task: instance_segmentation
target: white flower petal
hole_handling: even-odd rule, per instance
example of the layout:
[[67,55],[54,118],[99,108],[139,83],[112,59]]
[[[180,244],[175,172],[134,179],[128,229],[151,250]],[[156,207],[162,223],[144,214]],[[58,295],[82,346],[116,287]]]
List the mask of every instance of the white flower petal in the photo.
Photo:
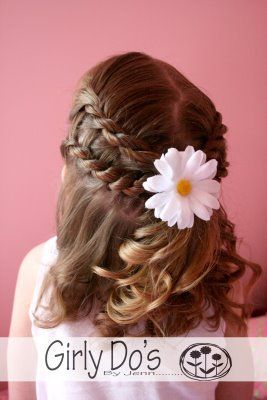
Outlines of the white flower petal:
[[193,180],[195,181],[203,179],[211,179],[215,177],[217,172],[217,164],[218,164],[217,160],[213,159],[212,159],[207,162],[199,167],[194,173],[192,177]]
[[154,211],[154,216],[157,218],[159,218],[160,213],[163,207],[156,207]]
[[220,189],[220,184],[218,181],[211,179],[205,179],[203,180],[202,180],[194,182],[194,187],[207,192],[216,194],[219,193]]
[[213,212],[212,208],[206,207],[210,215],[211,216]]
[[181,203],[177,194],[175,193],[173,193],[169,198],[169,200],[165,205],[162,210],[160,214],[160,218],[164,221],[167,221],[173,218],[177,213],[181,207]]
[[191,214],[192,212],[189,206],[189,203],[187,198],[185,197],[181,199],[181,212],[180,217],[177,222],[178,224],[178,228],[181,229],[187,228],[190,224],[191,222]]
[[170,179],[172,178],[173,174],[172,168],[170,166],[163,156],[163,157],[159,158],[161,159],[156,159],[154,162],[154,164],[158,171],[164,176]]
[[202,165],[206,162],[206,158],[207,158],[205,153],[202,151],[202,160],[200,165]]
[[163,206],[167,203],[170,197],[170,196],[169,192],[161,192],[153,195],[147,200],[146,199],[145,206],[146,208],[150,209]]
[[204,205],[213,209],[218,209],[220,208],[220,204],[216,197],[209,193],[196,188],[193,188],[192,192],[192,196],[195,198],[197,198],[199,202],[200,202]]
[[210,220],[210,217],[211,215],[209,211],[206,206],[205,206],[197,199],[190,195],[189,200],[190,207],[194,214],[201,219],[205,220],[206,221]]
[[176,177],[178,173],[179,175],[181,171],[181,167],[182,157],[181,152],[180,152],[175,148],[169,148],[166,154],[165,155],[165,159],[168,163],[172,169],[173,174],[172,175],[172,179],[176,180]]
[[192,228],[192,227],[194,223],[194,214],[191,209],[190,207],[190,218],[188,226],[188,228]]
[[181,151],[182,155],[181,170],[182,171],[183,171],[186,164],[190,157],[194,154],[195,150],[194,150],[193,146],[187,146],[185,150],[182,153]]
[[184,170],[183,175],[185,179],[190,179],[192,174],[197,171],[197,170],[200,166],[203,159],[203,155],[204,153],[200,150],[198,150],[189,158],[185,166]]
[[147,178],[147,179],[144,183],[143,181],[143,186],[145,189],[146,190],[153,192],[157,192],[166,191],[170,190],[173,186],[173,183],[165,177],[161,175],[154,175],[154,176]]
[[177,212],[176,214],[173,218],[169,220],[167,224],[168,224],[169,228],[170,227],[174,226],[177,222],[177,219],[179,214]]

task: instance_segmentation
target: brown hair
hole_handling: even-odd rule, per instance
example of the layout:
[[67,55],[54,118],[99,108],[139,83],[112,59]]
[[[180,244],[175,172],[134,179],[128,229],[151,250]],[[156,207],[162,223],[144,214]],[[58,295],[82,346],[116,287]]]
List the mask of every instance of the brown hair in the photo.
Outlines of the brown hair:
[[[218,162],[216,181],[227,175],[226,144],[224,136],[227,129],[213,103],[206,95],[171,65],[141,52],[128,52],[107,58],[86,72],[77,85],[69,118],[70,125],[68,134],[59,147],[66,163],[67,171],[59,193],[57,207],[57,238],[58,256],[45,278],[38,302],[49,287],[53,290],[49,300],[50,315],[42,320],[35,315],[37,326],[52,327],[67,319],[72,320],[88,316],[96,302],[99,307],[93,320],[104,336],[123,336],[129,334],[129,329],[143,319],[147,322],[141,335],[170,336],[184,334],[199,324],[205,317],[212,329],[217,329],[221,318],[237,326],[241,330],[246,327],[246,319],[250,314],[252,305],[235,302],[230,297],[234,282],[240,279],[249,266],[253,272],[248,285],[249,290],[259,275],[262,268],[237,254],[234,226],[229,220],[223,206],[214,211],[210,221],[206,222],[196,217],[194,225],[191,229],[178,230],[177,225],[171,227],[155,217],[152,210],[145,209],[144,203],[151,194],[145,191],[142,184],[148,177],[157,173],[153,161],[171,146],[183,151],[188,144],[205,152],[208,160],[214,157]],[[207,319],[204,310],[206,304],[213,306],[214,314]]]

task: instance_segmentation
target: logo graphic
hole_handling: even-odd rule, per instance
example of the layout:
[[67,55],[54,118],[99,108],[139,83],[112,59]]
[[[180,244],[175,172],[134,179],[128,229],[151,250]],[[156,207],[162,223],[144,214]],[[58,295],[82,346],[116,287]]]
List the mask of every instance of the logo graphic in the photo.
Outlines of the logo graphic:
[[196,343],[198,344],[193,344],[184,350],[180,357],[179,364],[183,374],[192,379],[197,380],[212,380],[220,378],[226,375],[230,370],[232,366],[232,361],[230,356],[228,352],[223,348],[215,344],[205,343]]

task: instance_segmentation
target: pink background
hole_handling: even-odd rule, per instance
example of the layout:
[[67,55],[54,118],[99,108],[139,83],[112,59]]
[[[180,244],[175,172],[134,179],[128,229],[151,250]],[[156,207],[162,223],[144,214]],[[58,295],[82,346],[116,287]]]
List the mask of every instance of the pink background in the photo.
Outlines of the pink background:
[[[262,264],[266,272],[266,150],[267,146],[266,113],[266,34],[265,30],[267,5],[266,0],[184,0],[133,0],[62,1],[0,0],[1,90],[1,191],[1,226],[0,308],[1,314],[0,336],[7,336],[17,272],[22,259],[31,248],[55,234],[54,216],[62,163],[59,151],[59,143],[65,133],[72,92],[78,79],[85,70],[105,57],[124,51],[143,51],[170,62],[209,95],[223,115],[225,124],[229,127],[228,138],[229,142],[230,176],[225,179],[223,187],[224,199],[231,218],[236,222],[238,235],[242,238],[241,253]],[[260,306],[267,303],[267,277],[265,272],[260,288],[255,295],[255,301]]]

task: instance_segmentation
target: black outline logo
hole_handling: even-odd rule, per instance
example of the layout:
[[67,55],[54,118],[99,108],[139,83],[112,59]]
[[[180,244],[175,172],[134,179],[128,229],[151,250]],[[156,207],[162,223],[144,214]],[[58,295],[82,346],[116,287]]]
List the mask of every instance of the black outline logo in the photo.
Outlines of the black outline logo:
[[179,363],[182,373],[193,380],[212,380],[220,378],[225,376],[230,370],[232,366],[232,361],[230,356],[228,352],[223,348],[215,344],[207,343],[199,343],[191,345],[184,350],[180,357]]

